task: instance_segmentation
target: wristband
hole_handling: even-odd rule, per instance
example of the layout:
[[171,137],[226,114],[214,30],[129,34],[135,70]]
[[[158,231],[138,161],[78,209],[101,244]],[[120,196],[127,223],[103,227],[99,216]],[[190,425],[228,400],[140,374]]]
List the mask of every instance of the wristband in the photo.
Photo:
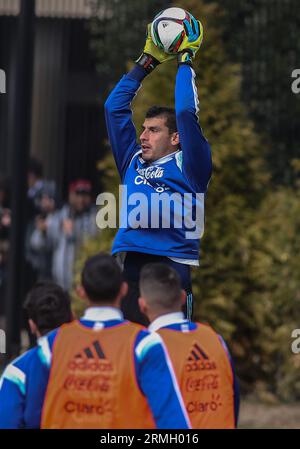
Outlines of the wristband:
[[160,64],[160,62],[151,55],[146,53],[142,53],[142,55],[138,58],[139,59],[135,62],[144,69],[147,73],[148,74],[152,72],[156,66]]

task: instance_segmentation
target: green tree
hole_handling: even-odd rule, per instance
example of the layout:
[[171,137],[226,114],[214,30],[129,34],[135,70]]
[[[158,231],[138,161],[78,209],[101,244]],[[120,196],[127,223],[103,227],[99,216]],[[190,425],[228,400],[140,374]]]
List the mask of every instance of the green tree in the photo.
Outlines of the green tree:
[[163,8],[164,0],[152,0],[148,2],[137,0],[92,0],[94,16],[90,23],[91,42],[91,46],[98,61],[97,68],[99,73],[105,76],[111,81],[112,85],[119,79],[126,69],[127,61],[138,57],[142,49],[144,39],[143,30],[146,30],[146,24],[152,19],[156,12]]
[[300,36],[298,31],[300,22],[300,5],[298,0],[221,0],[225,11],[224,22],[224,39],[232,57],[242,64],[243,80],[242,97],[255,124],[257,130],[269,143],[266,158],[272,174],[273,181],[277,184],[293,185],[298,175],[293,170],[292,163],[294,159],[299,157],[300,128],[298,124],[300,111],[299,95],[295,95],[291,89],[292,80],[291,76],[293,69],[299,69]]
[[251,245],[256,248],[256,277],[260,279],[261,290],[252,293],[251,300],[256,303],[263,297],[264,303],[267,308],[267,314],[263,323],[263,330],[261,343],[262,351],[258,361],[264,372],[264,381],[269,383],[269,390],[276,396],[284,400],[296,400],[300,398],[300,356],[292,353],[291,348],[292,341],[291,336],[292,330],[299,328],[300,304],[300,241],[299,236],[300,214],[300,188],[280,188],[267,194],[256,216],[256,225],[251,228],[249,233]]

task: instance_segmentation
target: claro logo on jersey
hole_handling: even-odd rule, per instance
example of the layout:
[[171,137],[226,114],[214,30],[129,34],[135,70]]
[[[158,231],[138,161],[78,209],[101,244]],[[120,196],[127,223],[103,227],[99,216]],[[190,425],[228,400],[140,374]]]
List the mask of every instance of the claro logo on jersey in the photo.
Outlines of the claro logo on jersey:
[[110,400],[104,400],[101,398],[99,398],[98,404],[84,403],[83,402],[67,401],[64,405],[64,410],[69,414],[74,414],[79,415],[83,414],[88,415],[108,415],[106,414],[112,415],[114,408],[114,401]]
[[187,406],[187,410],[189,414],[200,413],[205,413],[210,412],[214,413],[218,411],[219,408],[223,406],[220,394],[215,394],[213,393],[209,399],[210,400],[204,401],[192,401],[188,402]]

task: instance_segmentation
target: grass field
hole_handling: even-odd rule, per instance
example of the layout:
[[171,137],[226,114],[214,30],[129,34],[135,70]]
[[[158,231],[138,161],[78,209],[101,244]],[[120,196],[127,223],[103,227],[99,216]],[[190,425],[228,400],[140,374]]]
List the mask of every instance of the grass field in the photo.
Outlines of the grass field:
[[290,404],[268,405],[254,402],[242,401],[241,403],[239,423],[239,428],[256,429],[300,429],[300,404]]

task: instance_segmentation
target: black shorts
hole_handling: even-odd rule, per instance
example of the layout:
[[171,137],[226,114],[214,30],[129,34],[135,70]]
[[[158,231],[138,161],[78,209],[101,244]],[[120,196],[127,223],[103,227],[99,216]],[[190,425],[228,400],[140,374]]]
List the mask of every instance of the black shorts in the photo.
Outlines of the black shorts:
[[191,277],[191,270],[189,265],[179,263],[173,261],[167,257],[134,252],[127,252],[124,264],[124,279],[128,282],[129,288],[127,296],[123,299],[121,307],[125,318],[131,321],[145,325],[149,324],[148,320],[140,311],[138,303],[138,299],[140,295],[139,290],[139,282],[140,272],[144,265],[151,263],[164,263],[175,269],[178,273],[181,279],[181,285],[187,294],[187,299],[186,304],[182,307],[186,317],[190,320],[192,319],[193,305]]

